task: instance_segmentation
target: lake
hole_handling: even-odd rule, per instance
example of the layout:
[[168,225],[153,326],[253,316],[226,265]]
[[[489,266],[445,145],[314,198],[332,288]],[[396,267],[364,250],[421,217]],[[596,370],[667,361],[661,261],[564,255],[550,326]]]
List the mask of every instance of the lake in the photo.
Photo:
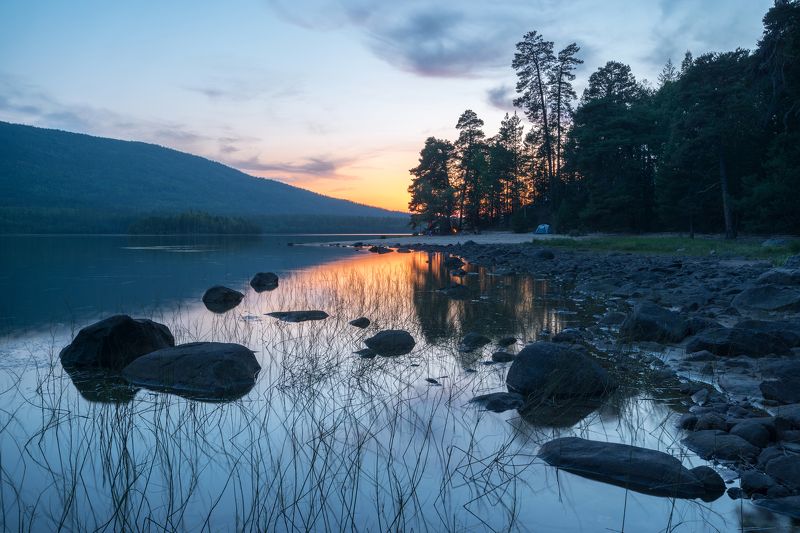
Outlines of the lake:
[[[522,416],[516,411],[489,413],[468,401],[478,394],[502,391],[509,364],[489,364],[494,345],[468,353],[457,350],[462,336],[474,331],[495,339],[510,335],[520,339],[515,348],[571,326],[595,326],[606,305],[544,279],[498,275],[469,265],[464,280],[471,297],[456,301],[436,291],[453,281],[440,253],[374,254],[349,248],[287,245],[336,238],[315,236],[213,237],[116,237],[0,237],[0,509],[2,530],[137,531],[747,531],[790,528],[792,523],[727,495],[711,503],[649,496],[557,471],[536,458],[539,446],[555,437],[571,435],[648,447],[677,455],[688,467],[707,464],[680,445],[676,407],[644,370],[632,372],[628,385],[601,405]],[[204,402],[65,372],[57,355],[81,327],[118,312],[166,323],[179,343],[198,341],[237,342],[254,350],[262,369],[253,390],[228,403]],[[417,343],[410,355],[363,360],[352,352],[364,347],[363,340],[382,329],[406,329]],[[211,313],[200,300],[205,289],[218,283],[246,293],[241,305],[225,314]],[[288,324],[264,315],[271,311],[322,309],[331,316],[321,321]],[[277,290],[256,294],[247,283],[259,271],[275,271],[281,279]],[[373,322],[365,331],[347,323],[359,315]]]

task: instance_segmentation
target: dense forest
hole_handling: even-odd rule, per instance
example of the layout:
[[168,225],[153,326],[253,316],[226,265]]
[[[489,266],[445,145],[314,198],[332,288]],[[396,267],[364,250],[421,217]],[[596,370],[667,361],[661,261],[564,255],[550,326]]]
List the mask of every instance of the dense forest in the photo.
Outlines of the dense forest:
[[665,231],[724,233],[730,239],[739,232],[800,234],[800,0],[777,0],[764,18],[764,31],[756,49],[711,53],[695,57],[688,51],[679,66],[668,59],[655,85],[638,81],[628,65],[611,60],[591,75],[580,100],[574,88],[575,72],[581,63],[579,47],[573,42],[556,53],[554,43],[532,30],[517,45],[512,64],[518,79],[514,104],[528,120],[507,114],[495,136],[486,137],[483,121],[469,109],[457,121],[458,138],[453,141],[428,137],[420,154],[419,165],[412,170],[410,211],[413,225],[436,230],[512,227],[522,232],[539,223],[553,223],[558,231],[583,230],[638,232]]
[[[0,233],[125,233],[130,225],[152,216],[161,217],[160,228],[174,223],[162,218],[176,217],[188,211],[207,213],[211,216],[246,219],[256,224],[265,232],[290,231],[337,231],[354,227],[354,219],[358,220],[360,231],[386,232],[407,230],[407,215],[328,197],[276,181],[252,176],[208,159],[150,144],[95,137],[86,135],[0,122]],[[312,229],[309,220],[317,224]]]

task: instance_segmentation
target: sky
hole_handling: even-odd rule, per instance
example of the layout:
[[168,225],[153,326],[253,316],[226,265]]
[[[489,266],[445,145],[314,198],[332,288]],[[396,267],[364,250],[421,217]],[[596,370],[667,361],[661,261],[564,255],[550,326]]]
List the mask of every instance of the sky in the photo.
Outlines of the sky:
[[584,61],[575,80],[579,93],[591,73],[611,59],[628,63],[638,79],[654,81],[668,58],[679,64],[687,49],[695,54],[755,47],[762,30],[761,20],[773,0],[515,0],[495,1],[279,0],[183,1],[3,0],[0,4],[0,120],[130,140],[151,142],[216,160],[256,176],[272,178],[320,193],[405,212],[408,202],[409,169],[415,166],[425,138],[432,136],[455,139],[457,118],[466,109],[473,109],[485,122],[487,135],[494,135],[504,114],[510,111],[516,77],[510,66],[515,44],[527,31],[536,30],[555,43],[556,50],[577,41]]

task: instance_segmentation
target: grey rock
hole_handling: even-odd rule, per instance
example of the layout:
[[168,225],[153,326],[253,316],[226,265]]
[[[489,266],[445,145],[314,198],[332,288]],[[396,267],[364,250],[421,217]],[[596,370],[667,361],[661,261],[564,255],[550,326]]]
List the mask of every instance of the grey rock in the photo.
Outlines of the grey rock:
[[773,285],[758,285],[760,286],[750,287],[745,289],[734,298],[732,304],[738,309],[762,311],[800,311],[800,291],[794,288],[784,287]]
[[244,297],[244,293],[222,286],[215,286],[208,289],[203,295],[202,300],[207,309],[215,313],[224,313],[238,306]]
[[492,355],[492,361],[499,363],[504,363],[513,361],[515,357],[514,354],[501,350],[499,351],[495,351]]
[[760,389],[765,399],[775,401],[781,404],[794,404],[800,402],[800,378],[793,376],[787,376],[780,379],[763,381],[760,385]]
[[297,323],[307,321],[316,321],[325,319],[329,316],[326,312],[318,310],[304,310],[302,311],[283,311],[266,313],[266,315],[275,318],[284,322]]
[[464,336],[459,346],[459,351],[467,352],[476,350],[490,343],[492,341],[487,337],[475,332],[470,332]]
[[275,273],[269,272],[259,272],[253,276],[250,282],[251,287],[258,293],[267,291],[271,291],[277,288],[279,283],[279,278]]
[[524,404],[524,398],[519,394],[503,392],[494,393],[477,396],[470,400],[470,402],[480,404],[489,411],[498,412],[503,412],[509,410],[521,408]]
[[415,340],[407,331],[401,330],[386,330],[380,332],[364,341],[367,346],[373,350],[379,355],[387,357],[391,357],[403,355],[410,353],[415,346]]
[[738,436],[749,442],[751,444],[760,448],[766,447],[769,443],[771,439],[771,435],[769,429],[762,423],[755,421],[743,421],[734,425],[730,430],[730,434]]
[[160,349],[137,359],[123,369],[122,374],[125,379],[135,385],[168,392],[199,399],[218,401],[233,399],[246,393],[253,387],[260,367],[252,351],[238,344],[209,342],[198,342]]
[[579,397],[598,397],[607,393],[616,386],[605,370],[590,357],[579,351],[566,346],[547,342],[536,342],[527,346],[518,353],[507,374],[506,381],[509,391],[529,396],[560,398]]
[[722,431],[705,430],[692,433],[682,441],[687,447],[705,459],[715,459],[725,461],[737,461],[754,462],[760,453],[760,449],[738,436],[729,434]]
[[539,260],[555,260],[555,255],[553,251],[546,249],[535,251],[532,257]]
[[369,326],[371,322],[368,318],[364,317],[359,317],[359,318],[349,321],[349,324],[355,327],[363,329]]
[[690,470],[683,466],[680,460],[663,452],[622,444],[593,441],[572,437],[567,437],[550,441],[541,447],[538,456],[550,465],[587,478],[619,486],[649,495],[690,499],[699,498],[709,501],[716,499],[724,493],[725,487],[724,482],[712,469]]
[[599,321],[600,325],[611,326],[616,326],[621,325],[624,321],[627,315],[624,313],[616,311],[609,311],[602,316]]
[[451,269],[455,269],[460,268],[465,264],[464,261],[457,257],[451,256],[444,259],[442,263],[445,268]]
[[784,285],[800,285],[800,269],[776,268],[763,273],[757,278],[756,283],[761,284]]
[[717,413],[712,412],[701,415],[698,419],[694,429],[695,431],[714,430],[727,430],[727,423],[724,417]]
[[114,315],[81,329],[73,341],[60,351],[60,359],[64,368],[98,368],[120,370],[137,358],[153,351],[175,345],[174,337],[165,325],[146,319],[134,319],[126,315]]
[[774,458],[766,464],[765,472],[777,481],[790,488],[795,490],[800,489],[800,456],[796,455],[785,455]]
[[679,342],[687,336],[688,332],[687,323],[678,313],[665,309],[650,302],[641,302],[635,306],[633,310],[620,327],[620,336],[628,340],[636,341]]
[[497,344],[502,347],[505,347],[510,346],[516,343],[517,342],[517,338],[512,336],[507,336],[501,338],[497,340]]
[[687,354],[705,350],[720,356],[728,357],[742,355],[757,357],[772,354],[780,355],[789,353],[789,347],[781,337],[775,334],[761,331],[738,328],[715,328],[701,332],[689,341],[686,347]]
[[572,328],[566,328],[561,331],[557,334],[552,337],[552,342],[561,343],[578,343],[584,340],[584,335],[580,330]]
[[756,470],[748,470],[741,474],[741,478],[740,485],[742,489],[748,496],[754,494],[767,494],[770,488],[772,488],[777,482],[769,476]]

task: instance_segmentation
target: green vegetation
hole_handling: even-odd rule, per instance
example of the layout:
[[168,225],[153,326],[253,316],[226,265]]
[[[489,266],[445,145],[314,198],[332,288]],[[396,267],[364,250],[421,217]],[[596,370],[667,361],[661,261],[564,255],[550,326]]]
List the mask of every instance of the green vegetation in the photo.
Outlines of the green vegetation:
[[800,253],[800,239],[789,240],[786,245],[764,246],[761,239],[750,239],[728,240],[716,237],[702,236],[695,238],[657,235],[647,236],[610,236],[571,238],[558,238],[532,241],[537,244],[544,243],[549,247],[588,251],[610,251],[659,254],[675,254],[691,256],[704,256],[713,255],[729,257],[742,257],[750,259],[765,259],[780,264],[789,256]]
[[482,120],[469,109],[458,120],[459,137],[452,146],[445,140],[429,138],[415,170],[410,207],[416,225],[443,219],[457,221],[458,228],[509,227],[521,232],[543,222],[553,224],[557,231],[584,230],[641,233],[659,231],[722,233],[731,240],[738,232],[800,234],[800,94],[800,0],[777,0],[764,18],[764,34],[756,49],[704,54],[696,58],[687,52],[679,69],[668,60],[655,87],[637,80],[628,65],[611,60],[592,74],[579,102],[572,86],[580,49],[573,42],[556,54],[553,43],[535,31],[527,33],[518,44],[512,65],[518,77],[516,104],[530,121],[526,133],[517,115],[507,115],[495,137],[485,138]]

